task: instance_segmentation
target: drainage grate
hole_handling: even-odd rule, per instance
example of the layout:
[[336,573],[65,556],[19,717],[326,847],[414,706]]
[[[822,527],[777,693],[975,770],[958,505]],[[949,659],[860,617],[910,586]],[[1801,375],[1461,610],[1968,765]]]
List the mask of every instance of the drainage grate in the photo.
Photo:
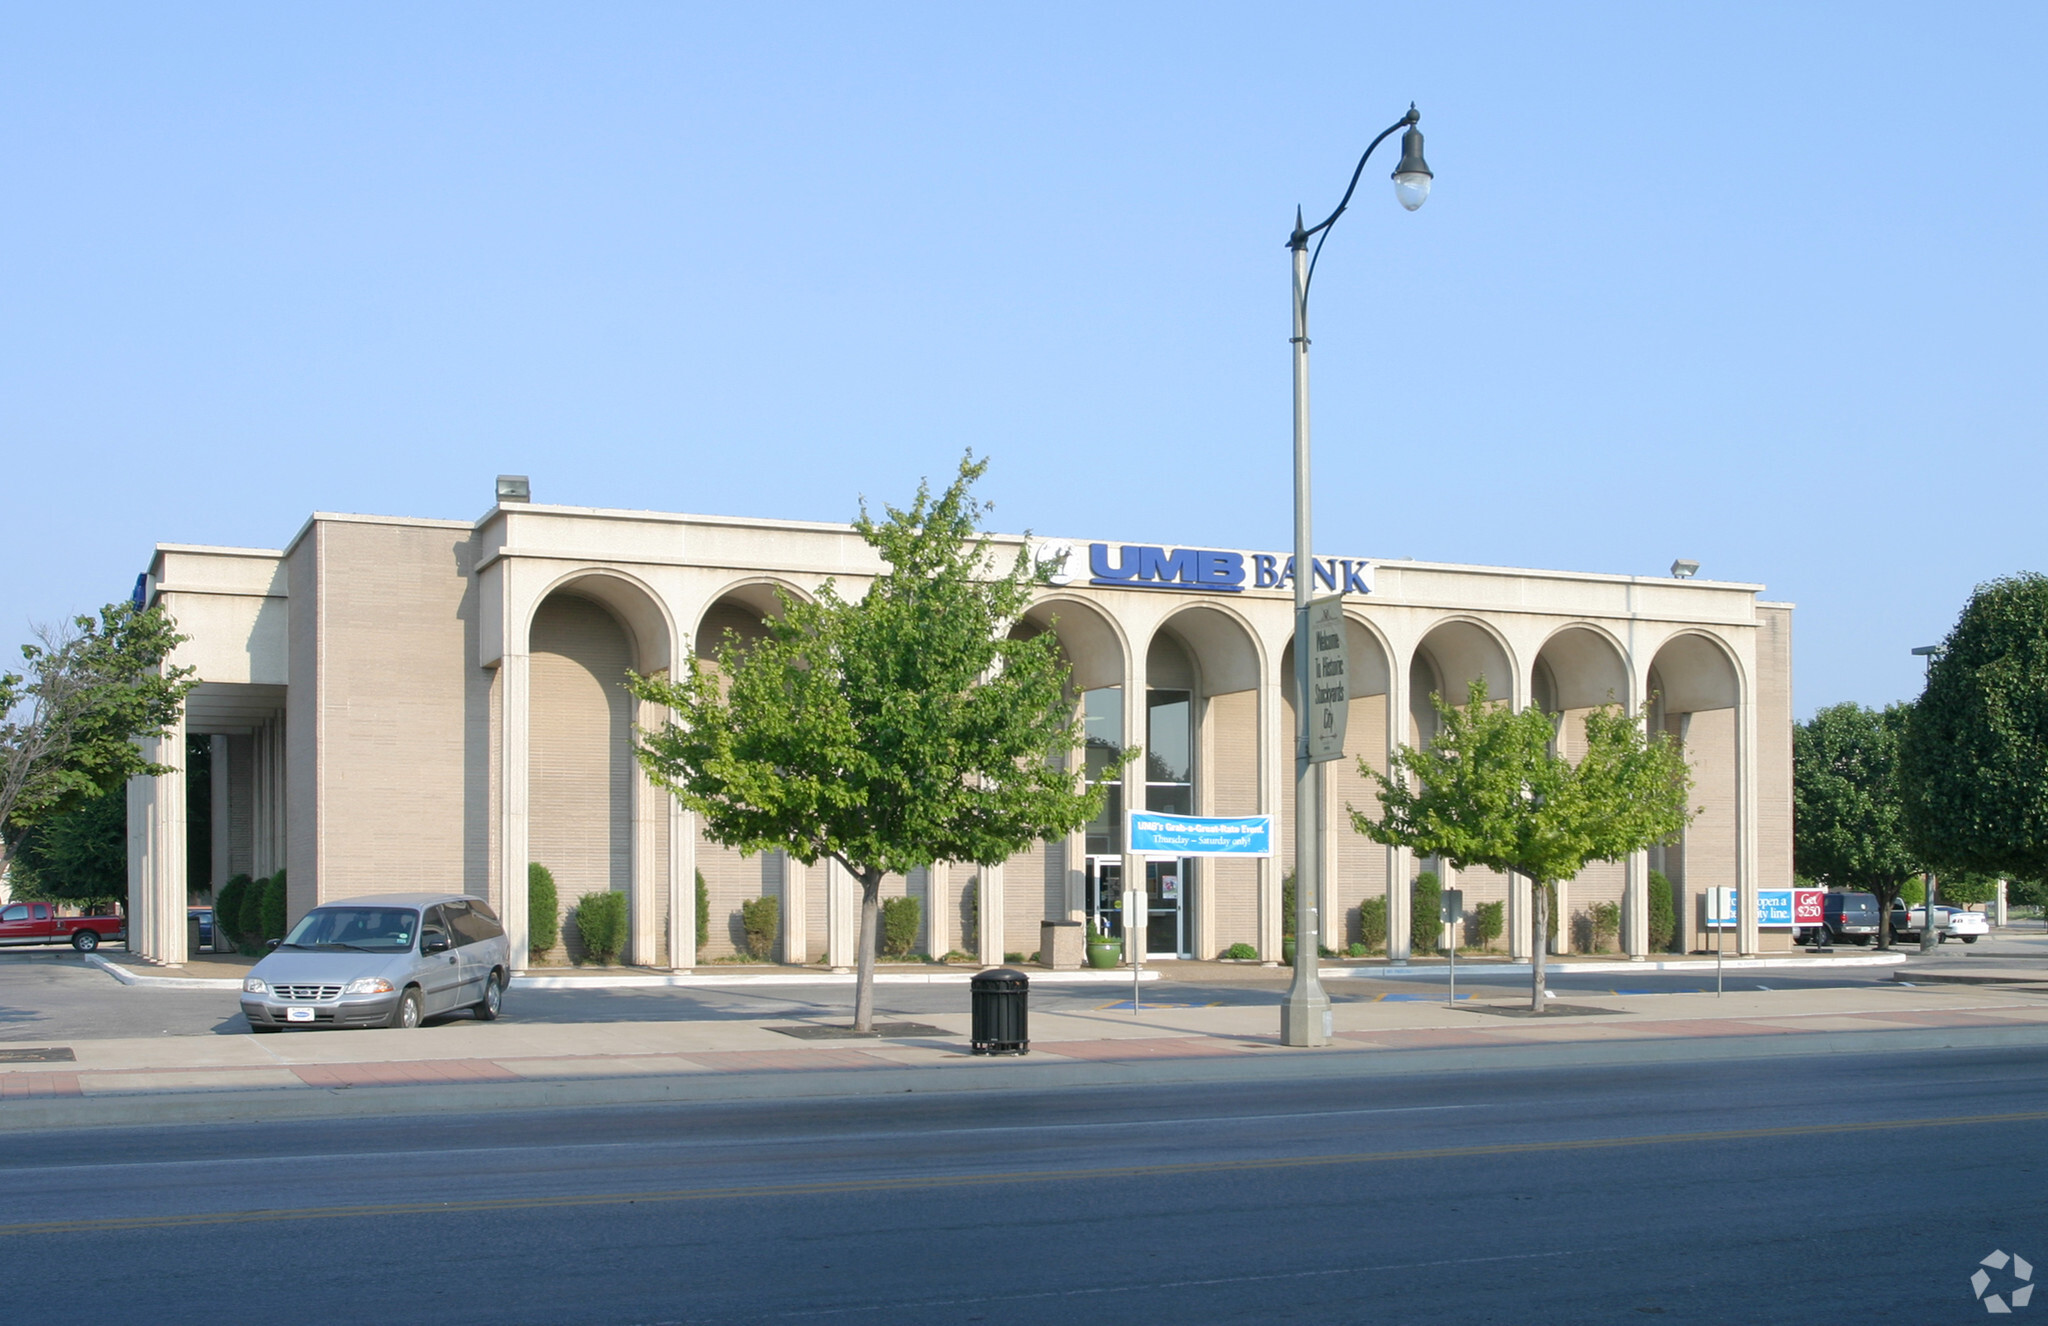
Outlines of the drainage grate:
[[75,1062],[75,1054],[70,1047],[38,1047],[21,1049],[0,1048],[0,1063],[65,1062]]
[[952,1035],[943,1029],[915,1022],[876,1023],[872,1032],[860,1033],[848,1026],[830,1025],[805,1025],[772,1027],[767,1029],[798,1039],[811,1040],[867,1039],[890,1038],[944,1037]]

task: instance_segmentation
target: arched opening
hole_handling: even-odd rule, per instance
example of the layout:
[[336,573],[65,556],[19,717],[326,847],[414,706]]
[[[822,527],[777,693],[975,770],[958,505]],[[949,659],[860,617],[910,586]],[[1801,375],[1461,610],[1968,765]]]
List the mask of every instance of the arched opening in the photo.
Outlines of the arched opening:
[[[1360,759],[1383,774],[1386,768],[1392,668],[1389,652],[1380,637],[1358,618],[1347,618],[1347,648],[1350,683],[1344,757],[1326,764],[1326,798],[1323,817],[1324,895],[1318,900],[1323,946],[1340,951],[1366,938],[1363,908],[1369,898],[1385,898],[1388,874],[1388,851],[1353,829],[1347,807],[1376,811],[1379,803],[1373,786],[1359,769]],[[1292,751],[1297,719],[1294,645],[1291,639],[1281,654],[1280,675],[1282,732],[1280,749]],[[1279,836],[1282,874],[1293,868],[1295,775],[1291,760],[1282,777]]]
[[[570,587],[549,594],[534,612],[530,627],[529,858],[552,872],[563,918],[571,917],[582,897],[611,891],[632,895],[634,883],[634,770],[631,741],[635,705],[625,686],[627,672],[637,664],[634,640],[618,617],[603,603]],[[573,922],[565,921],[553,958],[581,960],[586,952]]]
[[[697,826],[692,847],[693,875],[703,878],[706,897],[706,933],[697,937],[698,957],[709,962],[752,956],[791,963],[811,962],[831,929],[832,889],[811,886],[809,873],[824,879],[828,870],[823,864],[810,873],[779,850],[749,855],[708,840]],[[725,587],[703,610],[689,639],[698,665],[716,672],[721,651],[732,641],[742,650],[768,636],[768,623],[784,615],[786,598],[806,598],[794,585],[760,578]],[[745,907],[762,899],[776,900],[775,930],[768,951],[754,953],[745,924]]]
[[1651,726],[1681,742],[1694,780],[1691,802],[1698,814],[1674,843],[1650,849],[1649,866],[1670,881],[1675,916],[1674,947],[1680,952],[1705,950],[1713,944],[1713,934],[1705,925],[1704,899],[1708,889],[1741,885],[1740,767],[1742,755],[1739,722],[1740,676],[1726,648],[1707,636],[1686,632],[1667,641],[1654,656],[1647,676]]
[[[1423,636],[1410,660],[1408,682],[1408,746],[1426,749],[1435,743],[1441,720],[1430,697],[1437,696],[1455,706],[1464,706],[1473,681],[1484,681],[1490,704],[1516,704],[1524,698],[1517,694],[1514,662],[1499,635],[1474,621],[1459,619],[1439,623]],[[1483,907],[1499,904],[1506,915],[1503,937],[1512,953],[1528,942],[1521,928],[1518,901],[1505,874],[1481,867],[1456,872],[1441,858],[1408,859],[1408,878],[1389,894],[1389,949],[1397,949],[1397,937],[1413,928],[1407,915],[1413,882],[1425,871],[1435,875],[1441,887],[1461,889],[1465,914],[1473,916]],[[1422,918],[1423,933],[1409,935],[1413,953],[1426,956],[1436,952],[1443,937],[1429,918]]]
[[[1557,734],[1552,748],[1573,762],[1584,756],[1586,715],[1603,706],[1629,703],[1628,670],[1619,646],[1602,631],[1583,626],[1564,628],[1549,637],[1532,663],[1531,702],[1551,717]],[[1628,901],[1628,862],[1592,862],[1573,879],[1558,884],[1557,948],[1561,951],[1593,952],[1627,945],[1621,916]]]

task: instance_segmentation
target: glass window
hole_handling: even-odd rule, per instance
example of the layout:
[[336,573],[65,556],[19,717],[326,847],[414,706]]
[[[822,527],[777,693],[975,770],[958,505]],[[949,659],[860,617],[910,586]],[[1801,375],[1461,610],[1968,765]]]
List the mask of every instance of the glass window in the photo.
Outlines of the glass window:
[[1103,811],[1085,827],[1086,851],[1091,854],[1115,854],[1123,851],[1124,807],[1120,775],[1116,767],[1123,748],[1123,699],[1120,686],[1087,690],[1083,696],[1085,777],[1089,786],[1103,786],[1107,792]]
[[52,916],[49,907],[44,904],[35,904],[33,907],[33,919],[38,920],[48,920]]
[[466,903],[447,904],[446,910],[457,945],[467,945],[502,936],[503,929],[483,904],[473,900]]
[[430,940],[438,937],[446,940],[452,945],[455,941],[447,921],[446,910],[443,906],[435,906],[427,909],[421,920],[420,936],[422,953]]
[[408,908],[375,907],[322,907],[308,912],[286,937],[282,948],[353,949],[370,952],[395,953],[410,949],[418,924],[418,913]]
[[1192,770],[1191,697],[1187,691],[1153,690],[1148,693],[1147,704],[1146,776],[1148,782],[1190,783]]
[[0,922],[11,922],[26,921],[28,917],[28,907],[24,904],[13,904],[0,911]]

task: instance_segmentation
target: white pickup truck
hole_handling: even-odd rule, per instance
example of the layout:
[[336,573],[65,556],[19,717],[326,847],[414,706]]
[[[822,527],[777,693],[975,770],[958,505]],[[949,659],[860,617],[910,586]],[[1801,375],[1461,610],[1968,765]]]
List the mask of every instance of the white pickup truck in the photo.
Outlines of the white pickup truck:
[[[1976,942],[1979,937],[1989,933],[1988,918],[1982,913],[1943,904],[1937,901],[1935,905],[1937,941],[1944,942],[1953,936],[1967,944]],[[1909,908],[1901,901],[1895,901],[1890,916],[1890,928],[1894,939],[1917,941],[1925,922],[1925,905],[1915,905]]]

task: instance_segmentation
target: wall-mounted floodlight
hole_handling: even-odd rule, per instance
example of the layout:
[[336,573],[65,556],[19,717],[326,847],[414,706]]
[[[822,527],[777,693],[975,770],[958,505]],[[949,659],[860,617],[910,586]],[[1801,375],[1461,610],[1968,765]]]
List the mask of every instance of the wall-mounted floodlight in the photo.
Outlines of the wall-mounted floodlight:
[[496,495],[499,503],[515,502],[526,503],[531,501],[529,477],[524,475],[498,475],[496,481]]
[[1913,647],[1910,652],[1914,656],[1930,658],[1940,654],[1942,646],[1929,646]]
[[1670,573],[1672,577],[1680,579],[1690,579],[1699,571],[1700,565],[1699,561],[1688,559],[1677,559],[1671,564]]

